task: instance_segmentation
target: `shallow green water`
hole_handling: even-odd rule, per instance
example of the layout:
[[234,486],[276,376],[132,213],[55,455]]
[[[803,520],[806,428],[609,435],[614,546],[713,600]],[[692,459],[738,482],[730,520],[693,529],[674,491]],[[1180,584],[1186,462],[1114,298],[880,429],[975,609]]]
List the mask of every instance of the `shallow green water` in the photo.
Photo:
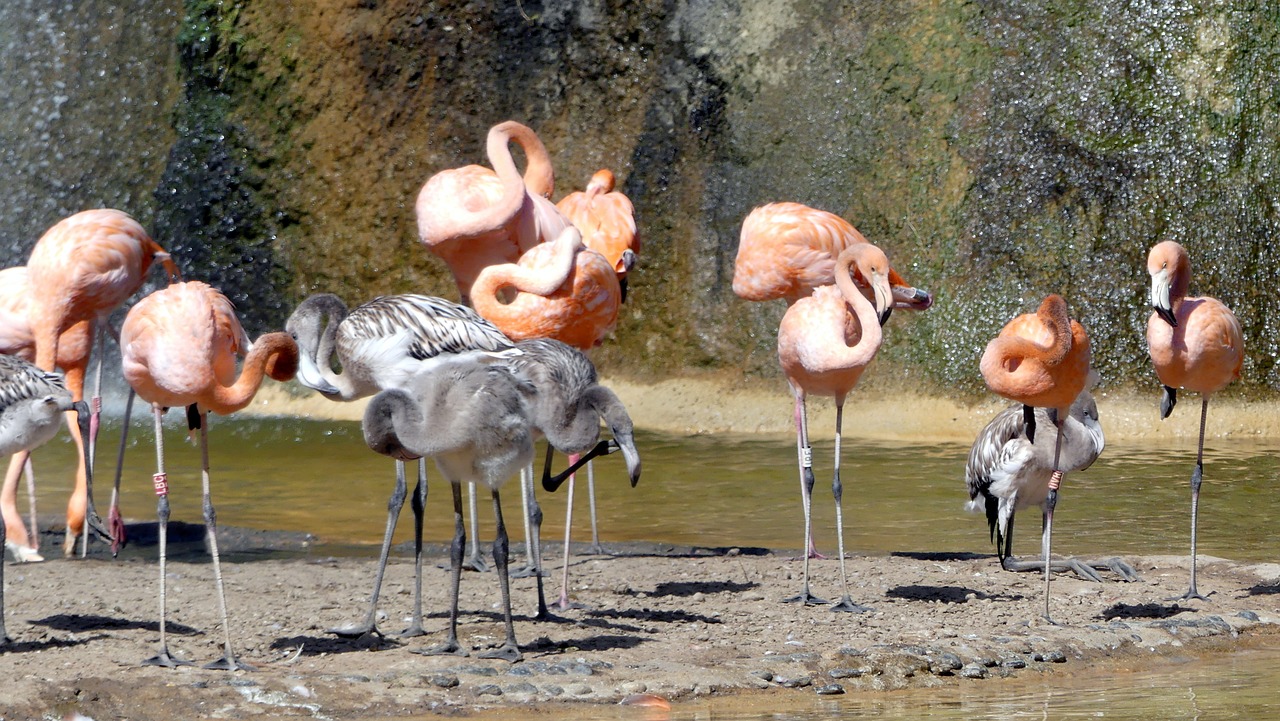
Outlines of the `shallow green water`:
[[[595,463],[600,532],[604,541],[651,541],[712,547],[741,546],[793,549],[801,546],[802,522],[793,443],[785,439],[702,435],[684,438],[642,432],[637,439],[645,463],[640,485],[630,489],[619,456]],[[213,497],[220,525],[311,533],[322,546],[340,547],[379,544],[394,476],[393,462],[366,449],[357,423],[282,419],[229,421],[215,418],[210,433]],[[845,486],[846,545],[852,552],[990,552],[984,516],[965,511],[964,467],[967,446],[859,442],[846,439],[842,475]],[[1189,479],[1195,448],[1175,443],[1154,447],[1112,442],[1094,467],[1066,478],[1055,518],[1055,550],[1067,554],[1185,554],[1189,541]],[[1272,522],[1280,515],[1280,444],[1215,440],[1207,446],[1201,506],[1200,552],[1251,562],[1276,559]],[[201,523],[198,447],[185,441],[181,415],[173,411],[167,421],[166,448],[174,520]],[[130,432],[121,503],[126,518],[145,521],[155,516],[150,477],[156,466],[150,425],[136,424]],[[72,446],[56,442],[36,458],[42,514],[56,512],[65,501]],[[830,443],[815,446],[815,533],[820,550],[835,549],[834,506],[830,491]],[[430,540],[447,541],[452,531],[449,491],[431,466],[426,533]],[[565,487],[555,494],[538,493],[546,515],[544,539],[563,537]],[[109,423],[100,442],[100,488],[109,487],[120,427]],[[1033,554],[1038,548],[1038,512],[1019,518],[1016,551]],[[589,540],[584,478],[580,475],[575,512],[575,540]],[[518,512],[518,483],[504,486],[504,506],[512,520]],[[487,502],[480,507],[481,538],[489,537],[492,521]],[[407,508],[396,541],[408,541],[412,529]]]
[[[1171,660],[1166,668],[1138,674],[1025,677],[915,692],[852,695],[829,700],[802,693],[679,705],[668,714],[623,706],[567,712],[563,718],[791,720],[869,718],[1015,719],[1024,718],[1226,719],[1270,717],[1280,694],[1280,640],[1271,645],[1210,659]],[[612,457],[596,463],[600,524],[604,542],[653,541],[677,545],[800,548],[802,527],[793,445],[788,439],[710,436],[677,437],[642,432],[637,440],[645,462],[640,486],[629,489],[621,461]],[[220,525],[311,533],[317,538],[313,553],[374,553],[380,540],[393,476],[393,462],[366,449],[357,423],[292,420],[215,420],[210,432],[213,492]],[[991,552],[984,517],[963,510],[966,446],[860,442],[848,439],[843,464],[847,545],[853,552]],[[1092,469],[1067,477],[1055,520],[1055,551],[1073,554],[1182,554],[1189,544],[1189,476],[1195,448],[1170,441],[1159,445],[1112,443]],[[1280,514],[1278,443],[1211,440],[1208,446],[1201,509],[1201,553],[1248,561],[1275,561],[1273,522]],[[199,449],[184,441],[182,415],[171,412],[166,437],[174,520],[200,521]],[[123,502],[126,517],[146,521],[155,513],[149,478],[156,465],[150,424],[135,424],[126,456]],[[42,508],[47,517],[65,501],[73,447],[62,440],[49,445],[36,458]],[[830,445],[814,448],[820,488],[815,492],[815,529],[821,550],[834,550],[833,505],[829,491]],[[426,535],[434,541],[446,541],[452,531],[448,492],[432,467]],[[544,538],[557,542],[563,534],[564,490],[557,494],[540,493],[547,519]],[[1038,514],[1024,514],[1016,550],[1033,554],[1038,548]],[[100,468],[113,469],[119,422],[108,425],[102,438]],[[579,490],[574,540],[588,539],[585,494]],[[512,482],[503,497],[510,519],[517,513],[519,490]],[[486,504],[481,506],[481,537],[488,538],[493,524]],[[412,526],[406,509],[396,540],[409,541]],[[510,520],[514,540],[521,538],[517,520]]]

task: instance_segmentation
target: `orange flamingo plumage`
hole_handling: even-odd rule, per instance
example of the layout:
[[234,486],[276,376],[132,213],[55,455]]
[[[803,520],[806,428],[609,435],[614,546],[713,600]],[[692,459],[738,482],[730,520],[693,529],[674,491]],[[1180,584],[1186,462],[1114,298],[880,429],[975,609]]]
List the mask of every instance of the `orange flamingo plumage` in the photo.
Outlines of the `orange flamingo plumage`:
[[1146,333],[1150,355],[1158,377],[1164,387],[1161,406],[1161,419],[1166,418],[1173,410],[1179,388],[1200,393],[1202,402],[1196,465],[1192,474],[1191,572],[1189,589],[1180,599],[1207,599],[1198,592],[1196,581],[1196,552],[1198,503],[1203,474],[1203,449],[1209,397],[1240,377],[1244,352],[1241,326],[1232,311],[1223,303],[1212,297],[1187,297],[1191,271],[1189,255],[1183,246],[1173,241],[1165,241],[1154,246],[1149,252],[1147,267],[1152,280],[1151,301],[1154,311],[1148,321]]
[[[172,279],[179,276],[178,269],[167,252],[152,240],[140,224],[126,213],[111,208],[81,211],[60,221],[46,231],[33,247],[27,265],[30,287],[41,289],[29,299],[28,318],[35,345],[35,364],[43,370],[53,370],[61,355],[60,342],[64,334],[75,325],[87,321],[105,325],[107,316],[140,288],[154,262],[161,261]],[[88,505],[85,471],[82,465],[77,471],[76,486],[68,505],[67,538],[63,553],[70,553],[76,536],[82,531]],[[16,478],[17,471],[26,461],[26,452],[14,455],[7,478]],[[77,379],[69,379],[69,387],[77,401],[83,396],[83,377]],[[78,445],[83,444],[78,426],[68,418],[68,426]],[[19,537],[26,535],[19,524]]]
[[593,175],[585,190],[571,193],[557,202],[557,208],[581,231],[585,246],[600,253],[613,265],[618,276],[624,301],[627,289],[626,276],[634,265],[641,248],[641,243],[634,217],[634,207],[627,195],[614,190],[615,180],[613,173],[607,169],[601,169]]
[[[169,654],[166,631],[166,544],[169,513],[167,478],[164,465],[162,416],[169,407],[187,407],[190,429],[200,431],[202,459],[203,508],[224,634],[224,657],[208,667],[232,670],[246,667],[233,654],[217,543],[215,515],[211,499],[207,439],[208,411],[226,415],[250,404],[265,375],[281,381],[292,378],[298,365],[298,348],[287,333],[268,333],[250,347],[231,302],[223,294],[203,282],[176,283],[141,300],[130,310],[121,329],[122,367],[125,378],[137,395],[152,405],[155,425],[158,470],[154,478],[158,501],[160,572],[160,652],[145,664],[173,666],[187,664]],[[242,368],[237,372],[236,357],[248,350]]]
[[[416,213],[421,241],[447,264],[454,277],[464,304],[469,304],[472,285],[482,269],[490,265],[515,262],[531,248],[558,235],[570,223],[548,199],[553,187],[553,172],[545,146],[531,129],[514,121],[507,121],[490,128],[487,139],[487,153],[493,169],[475,165],[442,171],[431,177],[419,192],[416,203]],[[519,173],[508,146],[514,139],[525,150],[527,168],[523,176]]]
[[[843,541],[842,486],[839,473],[843,406],[846,398],[878,351],[882,341],[881,325],[891,310],[891,291],[888,279],[889,262],[882,251],[873,245],[862,243],[845,248],[838,256],[834,270],[834,285],[821,286],[789,307],[781,322],[778,333],[778,357],[794,394],[798,457],[805,522],[805,549],[802,594],[787,600],[810,604],[826,603],[811,594],[809,588],[809,558],[813,556],[811,524],[811,496],[814,483],[805,404],[807,395],[833,396],[836,404],[835,461],[833,485],[843,596],[831,610],[860,612],[866,609],[852,601],[848,590]],[[855,268],[871,286],[874,304],[865,298],[851,278]]]
[[1086,330],[1080,323],[1070,318],[1066,301],[1060,295],[1052,294],[1045,298],[1035,313],[1019,315],[1005,325],[997,337],[988,344],[980,361],[980,370],[988,387],[999,395],[1023,405],[1028,440],[1034,442],[1036,406],[1049,409],[1057,431],[1049,492],[1044,504],[1044,522],[1042,548],[1045,565],[1045,618],[1050,619],[1049,606],[1050,558],[1053,514],[1063,473],[1061,469],[1062,430],[1073,402],[1090,381],[1091,348]]
[[584,246],[578,230],[570,225],[552,242],[542,244],[525,253],[518,262],[490,266],[481,271],[473,287],[472,304],[477,312],[496,326],[513,341],[541,338],[551,338],[584,350],[596,347],[615,325],[622,293],[613,266],[600,254]]
[[[784,298],[790,303],[811,293],[813,288],[833,284],[836,257],[848,246],[869,242],[850,223],[837,215],[793,202],[776,202],[755,208],[743,220],[733,279],[733,291],[744,300],[763,301]],[[932,296],[925,290],[912,287],[890,268],[889,281],[894,297],[894,307],[915,310],[925,310],[933,304]]]
[[[33,363],[35,359],[35,340],[29,319],[28,306],[32,294],[26,266],[19,266],[0,270],[0,354],[13,355]],[[44,560],[38,553],[38,536],[33,481],[29,456],[23,464],[11,463],[5,479],[0,506],[5,521],[11,528],[15,525],[21,530],[21,519],[17,512],[16,495],[18,480],[24,468],[27,472],[30,509],[29,516],[30,529],[24,538],[6,540],[6,546],[22,561]],[[89,361],[93,337],[93,322],[81,321],[65,331],[59,341],[59,350],[56,366],[64,372],[64,381],[74,399],[82,399],[84,382]],[[83,443],[80,434],[72,434],[78,450],[77,457],[83,457]]]

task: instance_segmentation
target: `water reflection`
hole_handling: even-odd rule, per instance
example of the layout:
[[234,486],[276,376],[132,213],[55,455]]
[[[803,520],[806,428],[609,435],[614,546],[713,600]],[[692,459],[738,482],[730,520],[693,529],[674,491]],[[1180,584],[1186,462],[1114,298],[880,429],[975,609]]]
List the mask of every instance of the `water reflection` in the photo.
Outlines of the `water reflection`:
[[[713,547],[800,548],[802,522],[793,443],[785,439],[704,435],[688,437],[639,432],[636,440],[644,454],[644,474],[637,489],[629,489],[622,461],[609,458],[595,464],[601,534],[604,542],[644,541]],[[311,533],[331,547],[369,547],[380,541],[394,464],[365,448],[358,423],[286,419],[214,420],[211,429],[213,494],[221,525]],[[846,438],[842,474],[846,489],[846,540],[853,552],[992,552],[984,517],[964,511],[963,467],[968,447],[958,444],[868,443]],[[1055,550],[1067,554],[1185,554],[1189,545],[1189,476],[1195,450],[1177,445],[1158,448],[1111,442],[1102,458],[1087,471],[1067,477],[1056,516]],[[1273,560],[1272,520],[1280,515],[1280,497],[1270,492],[1280,477],[1275,443],[1215,440],[1206,451],[1206,474],[1201,506],[1201,553],[1249,561]],[[183,429],[182,413],[169,413],[167,459],[174,519],[200,523],[198,447],[175,441]],[[122,500],[124,515],[146,521],[155,513],[150,478],[155,466],[150,426],[138,422],[131,430]],[[73,449],[65,440],[36,455],[41,509],[50,514],[65,503]],[[830,441],[816,445],[815,534],[820,549],[834,549],[834,508],[829,489]],[[439,480],[431,484],[426,531],[431,541],[447,542],[452,532],[447,491]],[[563,536],[564,490],[556,494],[539,493],[546,512],[545,539]],[[1015,553],[1033,553],[1038,547],[1038,523],[1025,517],[1015,538]],[[106,426],[99,445],[102,468],[111,468],[120,428],[118,420]],[[575,536],[586,539],[587,517],[581,480],[575,510]],[[503,497],[514,515],[518,495],[514,482]],[[396,541],[408,541],[412,524],[402,522]],[[98,488],[110,485],[109,474],[103,472]],[[482,516],[481,537],[492,533]]]

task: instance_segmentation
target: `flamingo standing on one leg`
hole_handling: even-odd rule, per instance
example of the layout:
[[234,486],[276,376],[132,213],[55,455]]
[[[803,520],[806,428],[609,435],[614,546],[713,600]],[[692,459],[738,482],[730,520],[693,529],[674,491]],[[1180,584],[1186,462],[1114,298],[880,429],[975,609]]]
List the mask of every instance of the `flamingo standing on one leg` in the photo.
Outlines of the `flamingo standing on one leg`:
[[381,392],[368,403],[363,423],[364,438],[371,449],[404,461],[431,456],[452,486],[455,516],[455,534],[451,547],[451,596],[449,630],[445,643],[426,650],[429,655],[444,654],[467,655],[457,638],[460,577],[465,537],[460,484],[468,481],[490,487],[496,524],[493,554],[498,573],[506,632],[504,644],[479,656],[483,658],[497,658],[515,662],[521,659],[512,621],[508,569],[509,543],[502,513],[498,488],[515,472],[533,460],[533,441],[527,404],[535,389],[499,365],[487,365],[468,358],[419,374],[409,391],[394,389]]
[[1191,478],[1192,500],[1191,523],[1191,570],[1189,590],[1179,598],[1208,600],[1197,590],[1196,561],[1197,521],[1198,503],[1203,474],[1203,449],[1209,397],[1240,376],[1243,360],[1243,339],[1240,325],[1231,309],[1213,297],[1187,297],[1191,271],[1189,256],[1184,247],[1173,241],[1165,241],[1154,246],[1149,253],[1147,267],[1152,280],[1151,301],[1154,311],[1147,323],[1147,338],[1150,354],[1158,377],[1164,387],[1161,405],[1161,419],[1168,417],[1176,402],[1176,391],[1180,388],[1200,393],[1202,398],[1197,460]]
[[[564,343],[550,339],[532,339],[516,343],[521,355],[510,360],[507,364],[516,375],[532,384],[536,393],[530,405],[531,418],[535,429],[545,436],[548,443],[547,462],[543,480],[544,488],[553,492],[558,483],[549,476],[552,448],[575,458],[582,455],[589,457],[621,449],[625,459],[632,488],[636,486],[641,472],[641,459],[634,442],[632,421],[618,397],[609,389],[599,384],[595,367],[583,352]],[[541,578],[540,529],[542,514],[532,493],[526,492],[526,514],[534,531],[527,544],[532,574],[538,579],[538,618],[546,618],[547,611]],[[568,608],[568,563],[563,565],[562,591],[558,606]],[[597,444],[602,419],[609,428],[614,440],[611,444]]]
[[[832,284],[836,259],[844,249],[855,244],[866,244],[867,240],[848,222],[836,215],[793,202],[776,202],[755,208],[743,220],[733,279],[733,291],[744,300],[763,301],[784,298],[790,303],[811,293],[814,288]],[[934,300],[927,291],[910,286],[891,268],[888,276],[895,308],[927,310]]]
[[1053,293],[1045,298],[1036,313],[1019,315],[1009,322],[987,346],[980,362],[980,370],[988,387],[998,394],[1023,405],[1029,441],[1034,442],[1034,408],[1055,409],[1051,417],[1057,429],[1051,477],[1043,506],[1045,519],[1042,540],[1045,575],[1045,619],[1051,621],[1049,606],[1050,559],[1053,514],[1063,473],[1061,462],[1063,427],[1075,399],[1085,388],[1090,376],[1091,351],[1087,333],[1082,325],[1069,318],[1066,300]]
[[[1038,422],[1052,426],[1052,433],[1038,433],[1034,442],[1027,439],[1025,414],[1021,408],[1016,406],[1000,411],[975,439],[965,469],[965,478],[970,500],[967,506],[970,510],[984,510],[1002,568],[1011,571],[1042,571],[1044,561],[1026,561],[1013,558],[1012,551],[1014,519],[1018,510],[1039,505],[1043,509],[1054,470],[1053,459],[1058,437],[1055,409],[1034,409]],[[1094,397],[1086,389],[1076,398],[1061,429],[1062,443],[1059,466],[1063,473],[1088,469],[1106,447]],[[1139,580],[1135,570],[1119,558],[1091,562],[1070,558],[1052,562],[1054,571],[1072,571],[1086,580],[1102,581],[1094,569],[1110,569],[1127,581]]]
[[629,197],[614,190],[615,180],[613,173],[607,169],[601,169],[592,176],[585,190],[568,194],[557,203],[557,207],[581,233],[585,245],[603,255],[614,267],[619,280],[622,302],[627,298],[627,275],[634,265],[641,248],[641,243],[634,217],[634,209]]
[[[35,343],[35,365],[46,370],[53,370],[60,355],[59,344],[64,334],[78,323],[93,320],[105,325],[107,316],[140,288],[154,262],[161,261],[172,279],[179,276],[177,268],[167,252],[152,240],[140,224],[123,211],[110,209],[94,209],[77,213],[56,223],[34,245],[27,263],[30,287],[40,290],[29,299],[28,316]],[[76,486],[68,505],[67,538],[63,553],[70,553],[85,521],[88,497],[84,466],[77,470]],[[26,451],[14,455],[8,477],[16,479],[17,471],[26,461]],[[71,388],[77,400],[82,397],[83,373],[69,381],[80,386]],[[83,444],[77,425],[68,419],[72,435],[78,445]]]
[[[846,398],[878,351],[882,341],[881,324],[888,318],[892,308],[891,291],[888,279],[889,261],[879,248],[866,243],[849,246],[838,255],[834,272],[835,285],[815,288],[812,295],[798,300],[789,307],[780,324],[777,343],[779,360],[794,394],[798,455],[805,521],[805,540],[811,539],[811,494],[814,483],[805,404],[807,395],[833,396],[836,404],[835,461],[832,489],[836,505],[836,524],[843,596],[831,610],[859,612],[867,609],[853,602],[848,590],[843,537],[842,486],[840,477],[841,435],[843,408]],[[809,553],[805,553],[802,592],[791,600],[807,605],[825,603],[811,594],[809,584]],[[875,304],[867,301],[852,279],[853,267],[871,284]]]
[[[473,356],[498,360],[516,354],[511,341],[472,309],[438,298],[412,294],[379,297],[350,311],[336,295],[316,293],[298,305],[285,326],[300,348],[299,382],[336,401],[350,401],[390,389],[407,387],[418,374],[440,365]],[[378,569],[364,621],[330,630],[339,636],[350,637],[376,632],[376,609],[395,526],[407,492],[403,463],[397,459],[397,482],[388,504],[388,514]],[[422,635],[421,579],[423,513],[426,491],[425,460],[419,463],[418,485],[411,503],[415,516],[415,600],[411,626],[402,636]],[[342,368],[341,374],[331,370],[334,355]],[[478,556],[470,562],[482,565]]]
[[[28,314],[29,301],[33,294],[25,265],[0,270],[0,353],[17,356],[29,362],[35,361],[35,341]],[[38,532],[35,505],[34,483],[29,456],[24,465],[10,464],[4,483],[2,509],[7,523],[25,537],[7,540],[4,548],[14,554],[16,561],[23,562],[44,560],[38,553]],[[83,397],[83,386],[93,339],[93,325],[91,321],[81,321],[65,331],[59,341],[59,352],[56,366],[65,373],[64,382],[74,397]],[[25,468],[27,474],[30,511],[28,533],[22,533],[21,518],[17,511],[16,496],[18,480]],[[83,444],[79,435],[73,435],[79,450],[83,455]]]
[[[507,121],[490,128],[487,139],[487,153],[494,170],[474,165],[442,171],[431,177],[419,192],[415,207],[421,241],[448,265],[455,279],[463,304],[470,304],[472,286],[481,270],[488,265],[515,262],[527,251],[562,232],[570,223],[548,199],[553,189],[553,172],[545,146],[530,128],[514,121]],[[527,167],[523,177],[517,169],[509,148],[512,139],[525,150]]]
[[[8,455],[23,450],[28,451],[45,443],[56,435],[63,413],[74,410],[79,415],[87,415],[88,410],[83,402],[74,402],[61,376],[40,370],[25,360],[9,355],[0,355],[0,455]],[[12,641],[7,634],[4,618],[4,555],[0,552],[0,648]],[[6,539],[6,523],[0,514],[0,546]]]
[[[204,516],[224,634],[224,657],[206,667],[230,670],[250,667],[237,661],[233,653],[217,541],[215,511],[211,500],[207,430],[209,411],[225,415],[248,406],[266,374],[279,382],[292,378],[297,368],[298,350],[293,340],[285,333],[269,333],[251,346],[230,302],[221,292],[200,281],[173,284],[142,299],[129,311],[121,329],[122,367],[125,379],[140,397],[153,405],[158,469],[153,480],[158,497],[159,543],[160,649],[158,655],[144,662],[148,665],[177,666],[189,663],[172,657],[166,644],[166,547],[169,506],[163,447],[163,413],[170,407],[187,407],[189,424],[200,429]],[[242,369],[237,373],[236,356],[248,349]]]

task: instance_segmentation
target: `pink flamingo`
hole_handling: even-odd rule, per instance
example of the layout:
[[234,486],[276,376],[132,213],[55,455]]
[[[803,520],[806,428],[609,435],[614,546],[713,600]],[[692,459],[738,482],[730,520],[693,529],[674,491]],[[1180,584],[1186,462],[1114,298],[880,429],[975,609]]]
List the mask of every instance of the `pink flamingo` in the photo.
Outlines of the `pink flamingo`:
[[[27,265],[30,287],[40,289],[29,298],[27,315],[35,346],[35,365],[44,370],[53,370],[60,354],[60,339],[74,326],[85,321],[96,322],[106,327],[106,317],[140,288],[154,262],[161,261],[172,279],[179,276],[178,269],[167,252],[152,240],[139,223],[121,210],[95,209],[80,212],[62,220],[46,231],[33,247]],[[68,505],[67,539],[64,545],[64,553],[70,554],[76,537],[82,531],[88,508],[88,492],[84,466],[77,470],[76,486]],[[29,455],[24,450],[13,457],[6,479],[16,479]],[[69,388],[77,401],[83,397],[83,374],[69,379]],[[69,429],[78,446],[83,444],[78,426],[68,418]],[[19,518],[15,531],[19,539],[26,535]],[[96,421],[90,419],[90,436],[95,433]]]
[[1009,322],[987,346],[980,362],[980,370],[988,387],[998,394],[1023,405],[1028,441],[1034,443],[1035,423],[1034,407],[1047,408],[1057,428],[1051,478],[1047,496],[1044,501],[1044,523],[1042,540],[1045,574],[1045,619],[1051,621],[1049,609],[1050,558],[1053,514],[1063,473],[1061,462],[1064,424],[1070,415],[1070,409],[1077,396],[1086,388],[1090,377],[1091,349],[1087,333],[1081,324],[1069,318],[1066,300],[1052,293],[1043,300],[1036,313],[1019,315]]
[[[38,552],[38,533],[34,481],[30,457],[22,464],[11,463],[0,496],[0,510],[10,528],[16,526],[22,537],[6,540],[6,549],[13,553],[19,562],[42,561],[43,557]],[[35,342],[28,316],[29,301],[32,294],[25,265],[0,270],[0,354],[13,355],[32,363],[35,358]],[[65,331],[60,339],[57,367],[63,370],[65,383],[74,398],[83,398],[83,387],[91,350],[93,335],[92,321],[81,321]],[[22,526],[16,496],[19,478],[25,469],[29,504],[29,535]],[[83,456],[83,443],[79,434],[72,434],[78,448],[78,457]]]
[[[790,303],[811,293],[813,288],[832,284],[837,256],[846,248],[856,244],[866,244],[868,240],[847,221],[831,213],[792,202],[777,202],[754,208],[743,221],[733,280],[733,291],[744,300],[763,301],[784,298]],[[894,307],[913,310],[927,310],[934,300],[927,291],[910,286],[891,268],[887,277],[893,290]]]
[[[473,283],[483,267],[495,264],[515,262],[527,251],[548,239],[558,236],[570,223],[548,199],[553,187],[553,173],[546,149],[534,131],[516,121],[507,121],[490,128],[487,140],[487,153],[494,170],[475,165],[442,171],[431,177],[419,192],[416,208],[420,240],[448,265],[456,281],[463,303],[468,305]],[[522,178],[508,148],[513,139],[525,150],[527,169]]]
[[1152,280],[1151,301],[1154,310],[1147,323],[1147,338],[1150,354],[1158,377],[1164,387],[1161,405],[1161,419],[1168,417],[1176,403],[1177,388],[1200,392],[1202,400],[1197,458],[1191,478],[1192,499],[1191,514],[1191,571],[1189,590],[1178,598],[1208,600],[1197,591],[1196,560],[1197,522],[1198,503],[1203,473],[1203,447],[1209,397],[1240,377],[1243,360],[1243,339],[1240,325],[1231,309],[1213,297],[1187,297],[1191,271],[1189,256],[1184,247],[1174,241],[1165,241],[1154,246],[1149,253],[1147,267]]
[[[166,547],[169,512],[167,478],[164,465],[163,414],[170,407],[187,407],[189,427],[200,430],[202,463],[203,507],[224,635],[224,657],[206,667],[228,670],[250,668],[236,660],[232,648],[217,542],[215,512],[211,499],[207,436],[208,411],[226,415],[250,404],[265,375],[282,382],[293,377],[298,365],[298,348],[287,333],[269,333],[250,346],[230,301],[222,293],[202,282],[176,283],[139,301],[129,312],[121,329],[124,377],[140,397],[153,405],[158,470],[153,479],[158,498],[160,595],[160,652],[144,664],[172,667],[189,663],[171,656],[166,643]],[[248,349],[241,371],[236,370],[236,356]]]
[[[850,245],[839,253],[834,270],[834,285],[816,287],[811,295],[796,300],[785,313],[778,331],[778,353],[780,362],[794,394],[798,457],[807,543],[812,543],[811,514],[811,497],[814,480],[808,434],[805,400],[808,395],[833,396],[836,404],[835,459],[833,485],[843,597],[831,609],[835,611],[861,612],[868,609],[853,602],[848,591],[843,538],[842,486],[839,472],[843,407],[846,398],[878,351],[882,341],[881,324],[887,319],[892,307],[892,292],[888,281],[889,261],[880,249],[867,243]],[[805,553],[802,592],[791,600],[807,605],[827,603],[811,595],[809,587],[809,560],[813,553]],[[871,286],[875,304],[868,301],[854,283],[851,273],[854,267]]]
[[615,325],[621,300],[621,290],[613,267],[601,254],[583,246],[581,232],[569,225],[553,242],[540,245],[526,252],[518,262],[493,265],[482,269],[473,286],[472,303],[477,312],[495,325],[514,341],[538,338],[552,338],[584,350],[597,346]]
[[572,192],[557,203],[557,207],[582,234],[584,244],[603,255],[614,267],[618,277],[624,302],[627,290],[627,274],[634,265],[641,248],[641,243],[634,217],[634,208],[629,198],[621,192],[614,191],[615,181],[613,173],[607,169],[601,169],[593,175],[585,191]]

